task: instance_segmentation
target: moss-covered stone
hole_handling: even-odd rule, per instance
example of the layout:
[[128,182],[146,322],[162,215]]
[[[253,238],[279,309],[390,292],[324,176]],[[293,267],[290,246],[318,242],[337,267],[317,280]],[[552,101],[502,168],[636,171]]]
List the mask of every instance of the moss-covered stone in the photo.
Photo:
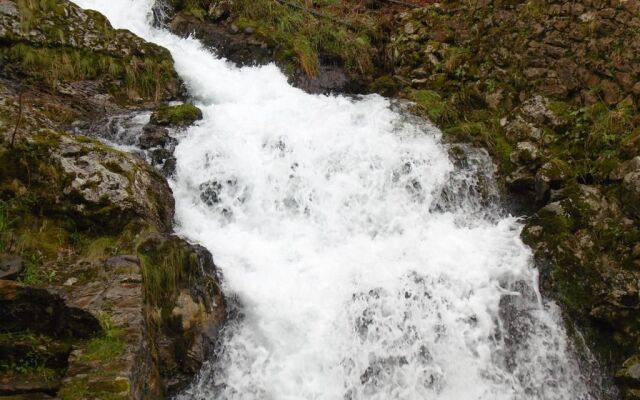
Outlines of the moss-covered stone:
[[2,72],[31,85],[45,84],[53,90],[67,93],[73,89],[71,83],[79,81],[93,81],[94,85],[83,84],[88,90],[96,92],[96,85],[100,86],[122,104],[140,100],[156,102],[180,96],[181,84],[173,66],[172,57],[166,49],[144,41],[127,31],[113,29],[104,16],[94,11],[86,11],[65,0],[48,2],[17,0],[16,13],[0,13],[0,32],[3,40],[0,46],[0,56],[5,64]]
[[175,382],[174,391],[189,383],[189,377],[198,372],[205,359],[206,341],[211,339],[202,336],[204,332],[211,331],[207,327],[214,327],[222,323],[226,317],[225,301],[218,285],[215,266],[210,254],[203,247],[191,245],[178,237],[154,234],[139,244],[138,253],[141,261],[145,290],[148,320],[158,352],[160,375]]
[[189,103],[185,103],[185,104],[173,106],[164,105],[157,108],[151,116],[150,123],[163,126],[186,127],[203,118],[202,111],[197,107]]

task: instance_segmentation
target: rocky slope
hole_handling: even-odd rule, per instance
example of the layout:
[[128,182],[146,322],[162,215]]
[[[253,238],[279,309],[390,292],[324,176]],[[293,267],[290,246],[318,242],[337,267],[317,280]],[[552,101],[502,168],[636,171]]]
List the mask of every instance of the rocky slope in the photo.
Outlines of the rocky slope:
[[[154,121],[137,140],[149,149],[164,150],[168,137],[164,127],[189,124],[198,117],[192,106],[166,107],[161,102],[181,98],[183,89],[168,51],[144,41],[129,32],[113,29],[101,14],[83,10],[66,1],[0,0],[0,258],[0,397],[80,399],[162,398],[189,382],[206,357],[225,315],[225,302],[218,287],[218,275],[210,253],[172,235],[173,201],[171,190],[160,172],[135,155],[124,153],[74,131],[93,136],[102,124],[118,115],[135,115],[158,106]],[[171,154],[165,154],[158,167],[165,167]]]
[[585,340],[610,375],[615,376],[625,398],[639,398],[640,382],[636,373],[640,308],[638,285],[640,263],[638,197],[638,167],[640,151],[640,115],[637,110],[640,99],[639,41],[640,37],[640,4],[632,1],[591,1],[567,2],[551,1],[506,2],[490,1],[463,8],[459,2],[449,1],[398,16],[398,27],[387,48],[394,74],[387,79],[401,95],[417,102],[419,111],[439,123],[450,140],[467,140],[486,147],[495,157],[507,187],[520,201],[521,208],[529,217],[522,237],[534,250],[542,273],[542,290],[561,304],[569,320],[584,336]]
[[[640,182],[640,3],[632,0],[528,0],[463,2],[458,0],[418,1],[271,2],[267,9],[261,1],[250,3],[239,0],[160,1],[159,16],[176,34],[194,33],[231,60],[243,64],[275,60],[297,85],[312,91],[369,91],[412,101],[414,110],[442,127],[446,140],[470,142],[486,148],[493,156],[515,212],[528,218],[522,237],[532,247],[541,271],[542,291],[561,305],[578,341],[582,337],[626,399],[640,398],[639,352]],[[345,31],[341,53],[332,46],[338,42],[325,35],[326,30]],[[302,52],[296,38],[302,35],[311,51]],[[367,68],[350,68],[354,59]],[[317,69],[304,68],[312,63]]]

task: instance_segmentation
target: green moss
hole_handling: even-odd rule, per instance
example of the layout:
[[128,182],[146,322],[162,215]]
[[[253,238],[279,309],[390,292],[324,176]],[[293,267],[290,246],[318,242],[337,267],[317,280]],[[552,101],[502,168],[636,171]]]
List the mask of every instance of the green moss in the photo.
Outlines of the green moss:
[[444,123],[453,119],[453,112],[450,107],[437,92],[430,90],[417,90],[411,92],[409,95],[409,99],[415,102],[423,113],[431,120],[436,123]]
[[86,379],[74,378],[70,382],[66,383],[60,390],[57,395],[62,400],[80,400],[87,399],[90,392],[89,388],[89,384]]
[[392,77],[388,75],[383,76],[378,78],[368,87],[372,92],[380,94],[389,97],[395,94],[400,88],[400,84]]
[[160,307],[167,311],[172,308],[174,297],[176,293],[177,285],[186,274],[185,267],[185,262],[188,266],[188,259],[189,255],[184,253],[184,249],[173,241],[167,241],[156,247],[147,248],[144,244],[139,247],[139,257],[141,261],[142,270],[145,292],[145,297],[149,303]]
[[151,117],[151,123],[166,126],[188,126],[194,123],[194,122],[203,118],[201,110],[192,104],[186,103],[181,105],[173,106],[162,105],[155,110]]
[[106,257],[113,255],[117,252],[119,239],[117,236],[105,236],[97,238],[86,238],[87,243],[83,253],[85,257],[91,260],[99,260]]
[[124,351],[124,344],[122,340],[122,335],[121,330],[114,325],[108,314],[104,313],[98,316],[105,334],[101,336],[93,339],[89,341],[82,346],[83,352],[79,359],[86,361],[95,361],[110,362],[117,358]]

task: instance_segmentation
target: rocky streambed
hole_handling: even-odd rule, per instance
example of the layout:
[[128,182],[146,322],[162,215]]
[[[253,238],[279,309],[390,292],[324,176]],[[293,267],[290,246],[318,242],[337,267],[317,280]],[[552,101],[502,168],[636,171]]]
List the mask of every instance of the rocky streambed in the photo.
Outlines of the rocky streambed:
[[[165,177],[175,170],[175,133],[199,118],[197,108],[168,106],[185,102],[185,93],[169,52],[126,31],[113,29],[104,16],[61,0],[47,2],[0,0],[0,319],[0,394],[20,398],[162,398],[183,388],[200,369],[227,314],[211,253],[172,234],[174,203]],[[297,85],[311,91],[371,91],[414,101],[415,111],[443,127],[445,142],[469,142],[488,149],[497,165],[504,189],[514,201],[514,210],[528,219],[521,238],[534,249],[541,275],[541,292],[560,304],[573,341],[585,343],[605,371],[604,381],[614,380],[624,398],[639,398],[638,355],[639,171],[637,42],[637,1],[583,1],[570,5],[558,1],[486,2],[467,8],[453,0],[411,9],[368,2],[354,6],[352,15],[339,8],[319,9],[318,37],[336,24],[335,32],[353,35],[347,42],[359,44],[341,52],[332,46],[340,40],[310,42],[320,49],[315,56],[297,36],[283,36],[283,30],[269,28],[269,21],[297,15],[301,10],[276,5],[277,15],[265,14],[260,1],[251,14],[243,1],[170,2],[157,8],[158,21],[182,36],[193,33],[236,63],[249,64],[276,60]],[[102,139],[137,148],[133,155],[113,148]],[[363,29],[369,15],[381,15],[374,30]],[[123,125],[132,137],[122,138]]]

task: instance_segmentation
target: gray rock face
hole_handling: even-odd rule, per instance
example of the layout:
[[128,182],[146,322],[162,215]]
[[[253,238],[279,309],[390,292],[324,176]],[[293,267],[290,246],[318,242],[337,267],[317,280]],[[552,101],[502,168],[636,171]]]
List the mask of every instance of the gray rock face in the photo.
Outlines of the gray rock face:
[[79,215],[96,219],[103,219],[106,224],[121,224],[133,216],[141,216],[161,227],[167,228],[171,226],[173,215],[173,197],[166,181],[142,161],[130,155],[106,148],[94,142],[81,140],[62,134],[59,147],[52,149],[52,158],[60,164],[63,173],[68,177],[68,182],[63,189],[64,195],[72,200],[72,209]]
[[549,124],[553,126],[559,126],[563,124],[563,121],[548,109],[548,100],[538,94],[521,105],[521,111],[525,118],[537,124]]
[[15,3],[9,0],[0,0],[0,14],[3,14],[12,17],[14,17],[18,16],[18,11],[16,7]]

